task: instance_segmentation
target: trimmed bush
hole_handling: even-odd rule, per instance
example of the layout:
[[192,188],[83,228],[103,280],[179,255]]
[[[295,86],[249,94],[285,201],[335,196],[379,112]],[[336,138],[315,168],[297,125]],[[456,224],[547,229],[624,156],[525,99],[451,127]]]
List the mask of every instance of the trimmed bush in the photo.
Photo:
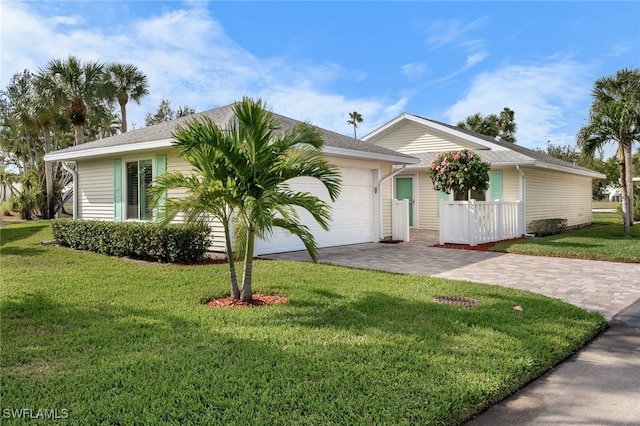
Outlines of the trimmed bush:
[[167,263],[187,263],[199,260],[203,257],[210,244],[210,228],[205,225],[195,225],[173,224],[163,227],[152,223],[130,222],[112,222],[81,220],[60,219],[52,221],[53,237],[58,244],[80,250],[85,250],[118,257],[129,257],[146,260],[151,260]]
[[563,218],[552,218],[546,219],[534,220],[530,222],[528,227],[529,232],[534,234],[539,237],[549,236],[560,233],[566,229],[567,225],[567,219]]

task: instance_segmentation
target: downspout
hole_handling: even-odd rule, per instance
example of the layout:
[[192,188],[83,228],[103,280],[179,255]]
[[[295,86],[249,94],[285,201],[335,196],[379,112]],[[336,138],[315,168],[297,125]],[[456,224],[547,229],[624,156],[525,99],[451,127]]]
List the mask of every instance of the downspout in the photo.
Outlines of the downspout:
[[380,179],[378,182],[378,187],[379,203],[380,209],[379,232],[379,240],[383,240],[383,228],[382,205],[383,207],[382,198],[382,190],[381,185],[388,180],[392,178],[404,170],[408,165],[402,165],[401,168]]
[[534,237],[535,235],[526,233],[526,177],[523,171],[519,165],[516,165],[516,169],[517,169],[521,177],[520,190],[521,208],[522,214],[522,225],[523,235],[528,238]]
[[[68,166],[68,164],[64,161],[62,161],[61,164],[64,169],[72,175],[73,188],[72,203],[73,219],[77,219],[78,215],[77,201],[78,188],[78,184],[77,173],[75,169]],[[78,164],[75,162],[68,162],[76,165]]]

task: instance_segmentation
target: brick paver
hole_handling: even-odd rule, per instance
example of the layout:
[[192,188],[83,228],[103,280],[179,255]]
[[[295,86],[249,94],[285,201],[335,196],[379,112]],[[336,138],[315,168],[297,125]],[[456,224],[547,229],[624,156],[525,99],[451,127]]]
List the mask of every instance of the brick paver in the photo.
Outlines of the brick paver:
[[[603,314],[608,321],[617,313],[640,298],[640,264],[629,264],[575,259],[555,258],[429,247],[423,239],[410,242],[395,244],[372,243],[319,249],[319,259],[322,263],[439,277],[499,285],[531,291],[562,300]],[[267,256],[271,258],[309,261],[309,256],[304,252],[293,252]]]

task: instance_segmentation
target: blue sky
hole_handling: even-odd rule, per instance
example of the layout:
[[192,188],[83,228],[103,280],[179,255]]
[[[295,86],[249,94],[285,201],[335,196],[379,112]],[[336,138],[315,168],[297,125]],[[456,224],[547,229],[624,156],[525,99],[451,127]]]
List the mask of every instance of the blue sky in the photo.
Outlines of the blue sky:
[[201,111],[230,103],[246,95],[263,98],[273,111],[348,135],[353,129],[346,123],[349,111],[359,111],[364,119],[357,132],[360,137],[404,112],[453,124],[476,112],[484,114],[497,113],[505,106],[515,110],[518,143],[531,148],[544,147],[548,139],[556,145],[575,144],[575,135],[588,116],[593,81],[625,67],[640,67],[640,2],[556,2],[548,1],[526,2],[418,2],[274,2],[49,1],[1,2],[0,6],[1,24],[1,48],[0,85],[5,88],[14,72],[46,66],[47,60],[75,55],[84,60],[131,62],[149,76],[151,94],[139,105],[131,104],[128,108],[130,123],[142,128],[145,112],[154,111],[162,98],[169,99],[174,108],[187,104]]

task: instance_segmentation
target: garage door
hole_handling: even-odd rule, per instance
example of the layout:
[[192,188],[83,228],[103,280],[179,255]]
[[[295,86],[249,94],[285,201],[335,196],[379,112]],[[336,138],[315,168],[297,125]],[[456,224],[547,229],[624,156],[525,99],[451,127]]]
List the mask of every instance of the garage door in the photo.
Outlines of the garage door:
[[[372,170],[368,170],[349,168],[341,168],[342,182],[342,188],[341,195],[335,203],[331,203],[327,191],[319,181],[309,178],[300,178],[293,181],[291,185],[294,190],[307,191],[319,197],[330,204],[332,208],[332,217],[328,231],[323,230],[305,210],[300,211],[301,222],[309,227],[315,238],[318,247],[326,247],[359,243],[372,242],[374,237],[374,228],[373,189],[374,183]],[[268,240],[256,240],[255,255],[301,250],[305,249],[300,239],[281,229],[276,228],[274,233]]]

